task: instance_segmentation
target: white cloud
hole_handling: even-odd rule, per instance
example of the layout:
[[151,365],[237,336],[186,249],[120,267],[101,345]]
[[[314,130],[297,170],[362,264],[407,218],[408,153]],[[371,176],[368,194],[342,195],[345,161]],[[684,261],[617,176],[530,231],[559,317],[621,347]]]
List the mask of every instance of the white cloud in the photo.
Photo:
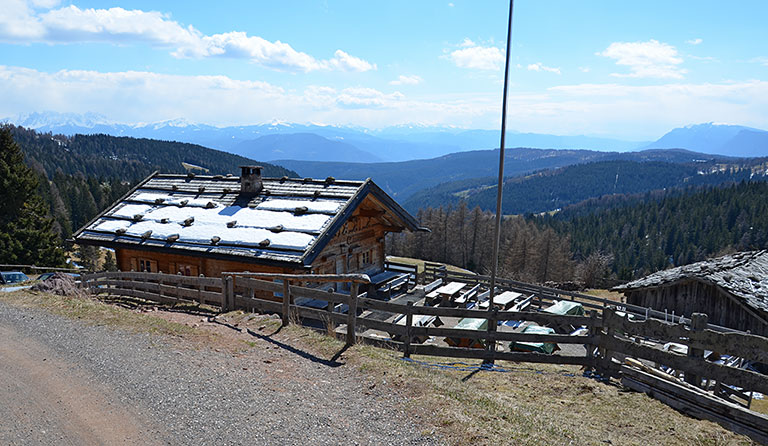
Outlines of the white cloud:
[[646,42],[614,42],[603,51],[595,54],[614,59],[617,65],[630,67],[630,73],[626,74],[613,73],[618,77],[630,77],[645,78],[643,77],[681,79],[687,71],[677,66],[683,62],[675,47],[652,39]]
[[424,80],[420,76],[414,75],[400,75],[397,79],[389,82],[390,85],[416,85],[422,82]]
[[334,57],[328,62],[331,66],[347,71],[353,71],[362,72],[377,69],[376,65],[359,58],[350,55],[341,50],[337,50],[334,55]]
[[750,62],[758,63],[764,65],[764,66],[768,66],[768,57],[755,57],[750,60]]
[[694,38],[696,39],[687,40],[686,43],[693,45],[698,45],[702,43],[703,41],[703,39],[699,38]]
[[560,68],[548,67],[539,62],[536,63],[527,65],[527,69],[530,71],[544,71],[558,74],[562,74]]
[[0,118],[44,110],[72,113],[95,112],[117,122],[154,122],[182,117],[191,122],[202,122],[214,125],[235,125],[268,122],[277,119],[294,122],[321,122],[367,126],[373,128],[412,122],[435,124],[449,123],[469,127],[486,127],[485,122],[497,119],[499,105],[496,97],[431,101],[427,100],[410,100],[399,91],[387,92],[361,86],[337,90],[327,86],[311,86],[302,91],[286,90],[266,82],[239,80],[224,76],[169,75],[143,71],[109,72],[66,70],[49,73],[27,68],[0,66]]
[[[42,42],[54,44],[88,42],[104,42],[120,44],[143,43],[158,47],[171,49],[173,57],[220,57],[243,58],[270,68],[289,71],[337,70],[362,72],[376,69],[376,65],[338,49],[329,60],[319,60],[308,54],[296,50],[289,44],[279,41],[272,42],[257,36],[249,36],[244,32],[231,32],[209,35],[204,35],[192,26],[185,27],[161,13],[156,11],[128,10],[118,7],[107,9],[81,9],[73,5],[43,12],[38,11],[22,0],[6,0],[5,10],[0,19],[0,40],[18,43]],[[56,5],[56,0],[37,0],[37,4],[49,8]]]
[[505,59],[503,51],[496,47],[486,47],[476,44],[469,39],[465,39],[459,46],[461,48],[451,52],[443,57],[449,60],[459,67],[464,68],[484,70],[499,70]]
[[588,73],[592,70],[588,67],[579,67],[578,70],[584,73]]
[[[500,117],[499,93],[443,94],[416,100],[396,91],[386,91],[361,86],[339,89],[323,85],[310,86],[303,90],[285,89],[266,82],[233,79],[226,76],[172,75],[141,71],[111,72],[64,70],[48,73],[29,68],[0,66],[0,118],[42,110],[77,113],[95,112],[118,122],[152,122],[182,117],[190,121],[219,125],[235,125],[268,122],[277,119],[294,122],[319,122],[365,126],[375,128],[396,124],[417,122],[475,128],[497,128]],[[509,118],[515,130],[560,134],[597,134],[642,140],[656,138],[673,127],[701,122],[733,122],[758,128],[768,128],[768,81],[705,83],[673,83],[651,86],[629,86],[616,83],[567,85],[549,88],[541,92],[514,91],[509,98]]]

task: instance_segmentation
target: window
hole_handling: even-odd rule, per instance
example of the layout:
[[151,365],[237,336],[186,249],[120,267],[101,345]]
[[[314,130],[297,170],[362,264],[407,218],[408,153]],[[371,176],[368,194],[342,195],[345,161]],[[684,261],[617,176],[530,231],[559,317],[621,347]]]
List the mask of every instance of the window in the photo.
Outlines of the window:
[[148,259],[138,259],[138,267],[139,267],[138,271],[143,272],[158,272],[157,261]]
[[197,276],[198,274],[198,268],[196,265],[184,264],[177,264],[177,270],[176,272],[181,274],[185,276]]
[[371,251],[366,251],[362,253],[361,253],[359,257],[360,257],[360,265],[370,265],[371,263]]

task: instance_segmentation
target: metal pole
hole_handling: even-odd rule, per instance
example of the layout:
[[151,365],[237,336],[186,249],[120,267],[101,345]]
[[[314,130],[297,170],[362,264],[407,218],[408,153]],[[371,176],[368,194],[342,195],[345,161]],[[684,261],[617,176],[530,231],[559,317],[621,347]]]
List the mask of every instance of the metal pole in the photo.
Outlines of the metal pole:
[[500,231],[502,211],[502,197],[505,145],[506,116],[507,108],[508,82],[511,47],[511,37],[514,0],[510,0],[508,24],[504,82],[502,107],[501,128],[499,168],[497,191],[496,214],[494,234],[493,259],[493,265],[491,273],[489,301],[489,311],[492,311],[494,300],[496,279],[498,267],[500,236]]

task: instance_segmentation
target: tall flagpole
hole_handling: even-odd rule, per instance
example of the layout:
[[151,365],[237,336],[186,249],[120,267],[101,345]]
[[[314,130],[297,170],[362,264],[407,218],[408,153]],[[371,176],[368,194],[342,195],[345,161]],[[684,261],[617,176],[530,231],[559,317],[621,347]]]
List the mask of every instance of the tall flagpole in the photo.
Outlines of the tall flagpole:
[[514,0],[510,0],[508,24],[505,68],[503,94],[502,109],[500,146],[499,169],[498,177],[495,226],[494,231],[493,264],[490,283],[489,307],[489,311],[492,311],[495,293],[495,288],[498,266],[500,238],[501,233],[502,199],[503,179],[505,155],[505,139],[508,85],[511,45],[512,20],[513,16],[513,6]]

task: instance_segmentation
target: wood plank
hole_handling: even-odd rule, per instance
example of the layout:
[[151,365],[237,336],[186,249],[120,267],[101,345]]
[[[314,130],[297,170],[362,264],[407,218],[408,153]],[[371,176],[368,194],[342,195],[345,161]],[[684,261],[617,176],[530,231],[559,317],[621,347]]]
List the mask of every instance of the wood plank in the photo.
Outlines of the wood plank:
[[768,432],[768,415],[763,414],[749,410],[739,405],[713,396],[701,390],[689,388],[677,383],[654,376],[648,373],[625,365],[620,369],[623,375],[628,376],[662,390],[676,394],[681,398],[685,399],[740,422],[756,427],[764,432]]
[[235,295],[235,304],[240,308],[256,308],[263,312],[267,312],[280,314],[282,310],[282,303],[261,299],[246,297],[247,296]]
[[705,407],[690,402],[679,397],[679,393],[672,393],[655,387],[628,376],[623,376],[621,382],[627,387],[639,392],[645,393],[654,398],[685,414],[698,419],[703,419],[713,421],[734,432],[745,435],[762,444],[768,444],[768,435],[765,430],[760,430],[741,422],[732,419]]
[[270,281],[256,279],[240,276],[234,276],[235,286],[238,289],[251,289],[276,293],[282,293],[283,287],[281,283]]
[[388,322],[372,319],[359,317],[357,320],[357,325],[364,328],[377,330],[386,332],[394,336],[401,336],[406,334],[406,330],[405,325],[400,325]]
[[[523,312],[499,311],[497,314],[497,320],[523,320],[546,324],[554,323],[557,324],[566,324],[576,326],[588,325],[590,322],[590,318],[586,316],[556,315],[546,313],[534,312]],[[488,317],[488,310],[479,310],[458,308],[415,306],[413,308],[415,315],[426,315],[447,317],[470,318],[477,318],[484,319]],[[359,304],[360,308],[383,311],[399,314],[406,314],[406,305],[361,298]]]
[[295,274],[273,273],[236,272],[224,272],[223,275],[231,275],[241,277],[245,277],[267,279],[277,279],[281,280],[285,279],[289,281],[298,281],[324,283],[331,282],[340,282],[364,284],[369,284],[370,280],[369,276],[365,274]]
[[674,324],[652,319],[645,321],[632,321],[611,311],[606,311],[603,318],[605,323],[628,334],[637,335],[653,339],[683,343],[693,348],[705,349],[723,354],[728,354],[761,362],[768,363],[768,338],[756,335],[741,333],[722,333],[708,329],[697,332],[693,332],[681,324]]
[[292,286],[291,289],[295,298],[303,297],[337,303],[349,304],[350,296],[343,294],[304,287]]
[[650,360],[682,371],[697,373],[705,378],[712,379],[741,387],[745,389],[768,393],[768,376],[750,371],[712,363],[702,359],[692,358],[670,352],[666,352],[650,347],[623,340],[615,337],[607,336],[602,336],[598,343],[601,347],[633,357]]

